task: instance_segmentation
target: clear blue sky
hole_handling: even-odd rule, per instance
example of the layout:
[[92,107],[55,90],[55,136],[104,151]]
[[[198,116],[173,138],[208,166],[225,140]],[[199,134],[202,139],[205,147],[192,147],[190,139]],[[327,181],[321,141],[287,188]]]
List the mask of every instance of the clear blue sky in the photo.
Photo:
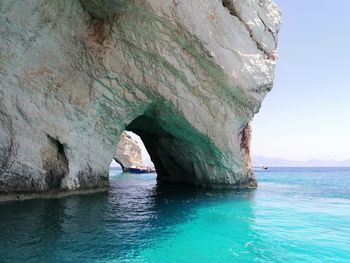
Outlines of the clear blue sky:
[[278,157],[296,160],[305,160],[313,158],[332,159],[340,160],[350,158],[350,4],[350,0],[276,0],[282,11],[282,24],[279,36],[279,59],[276,67],[274,88],[264,101],[261,110],[254,118],[253,127],[252,153],[270,157]]

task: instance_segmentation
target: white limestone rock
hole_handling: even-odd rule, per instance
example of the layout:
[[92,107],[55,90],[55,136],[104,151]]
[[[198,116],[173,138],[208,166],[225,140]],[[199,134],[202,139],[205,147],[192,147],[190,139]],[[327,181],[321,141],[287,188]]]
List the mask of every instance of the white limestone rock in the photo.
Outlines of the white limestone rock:
[[142,156],[141,153],[141,149],[138,144],[137,141],[133,140],[131,136],[125,132],[123,132],[118,144],[117,147],[114,157],[115,161],[119,163],[122,167],[124,171],[125,171],[129,170],[127,169],[133,167],[143,166]]
[[5,0],[0,3],[0,138],[1,146],[0,193],[18,192],[22,193],[92,189],[106,189],[108,185],[108,169],[121,135],[126,128],[141,136],[156,167],[159,180],[179,181],[210,187],[249,187],[257,185],[250,165],[247,125],[259,109],[263,99],[272,86],[276,54],[277,35],[280,21],[280,12],[272,0],[204,0],[200,1],[186,0],[85,0],[77,1],[55,0]]

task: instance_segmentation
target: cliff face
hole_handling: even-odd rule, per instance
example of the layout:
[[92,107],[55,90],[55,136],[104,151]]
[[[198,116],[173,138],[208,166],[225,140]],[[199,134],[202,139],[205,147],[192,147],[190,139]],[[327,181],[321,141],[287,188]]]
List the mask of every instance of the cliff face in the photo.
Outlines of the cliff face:
[[114,157],[115,161],[119,163],[122,167],[124,171],[131,167],[136,166],[142,166],[143,164],[142,159],[141,150],[136,141],[133,140],[130,135],[129,135],[125,132],[123,132],[118,144],[117,147]]
[[158,173],[158,179],[163,180],[187,182],[198,185],[216,187],[247,187],[256,185],[250,163],[247,124],[258,110],[264,97],[272,87],[277,34],[280,21],[280,12],[271,0],[204,0],[200,1],[182,0],[110,0],[92,1],[41,0],[27,1],[5,0],[0,2],[0,161],[0,192],[44,192],[52,190],[105,189],[108,185],[108,168],[124,129],[136,132],[144,142]]

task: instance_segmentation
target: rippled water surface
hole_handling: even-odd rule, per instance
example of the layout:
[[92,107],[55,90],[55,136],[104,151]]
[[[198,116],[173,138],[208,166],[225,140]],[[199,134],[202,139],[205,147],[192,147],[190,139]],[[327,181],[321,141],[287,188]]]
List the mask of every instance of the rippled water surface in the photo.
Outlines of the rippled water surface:
[[154,175],[135,175],[121,174],[119,170],[111,170],[111,189],[109,193],[70,197],[48,200],[33,200],[0,204],[0,262],[194,262],[350,262],[350,169],[342,168],[273,168],[266,171],[255,171],[260,185],[258,189],[249,191],[210,191],[181,185],[157,184]]

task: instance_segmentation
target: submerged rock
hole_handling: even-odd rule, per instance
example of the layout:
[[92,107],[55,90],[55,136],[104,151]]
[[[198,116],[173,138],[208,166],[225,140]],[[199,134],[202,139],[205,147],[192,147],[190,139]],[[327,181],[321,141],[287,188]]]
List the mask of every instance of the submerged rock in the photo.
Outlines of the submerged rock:
[[137,166],[143,166],[142,156],[141,153],[141,149],[136,141],[133,140],[130,135],[125,132],[123,132],[118,144],[114,157],[115,161],[119,163],[122,167],[124,171],[127,171],[128,169],[129,168]]
[[124,130],[133,131],[142,138],[156,168],[160,180],[185,182],[208,187],[246,187],[257,186],[251,168],[249,150],[249,129],[247,125],[259,108],[264,97],[272,87],[276,53],[277,35],[280,22],[280,12],[272,0],[205,0],[201,1],[179,0],[110,0],[58,1],[40,0],[29,1],[3,0],[0,5],[0,139],[1,143],[0,192],[36,192],[93,189],[105,189],[108,185],[108,169],[118,143]]

